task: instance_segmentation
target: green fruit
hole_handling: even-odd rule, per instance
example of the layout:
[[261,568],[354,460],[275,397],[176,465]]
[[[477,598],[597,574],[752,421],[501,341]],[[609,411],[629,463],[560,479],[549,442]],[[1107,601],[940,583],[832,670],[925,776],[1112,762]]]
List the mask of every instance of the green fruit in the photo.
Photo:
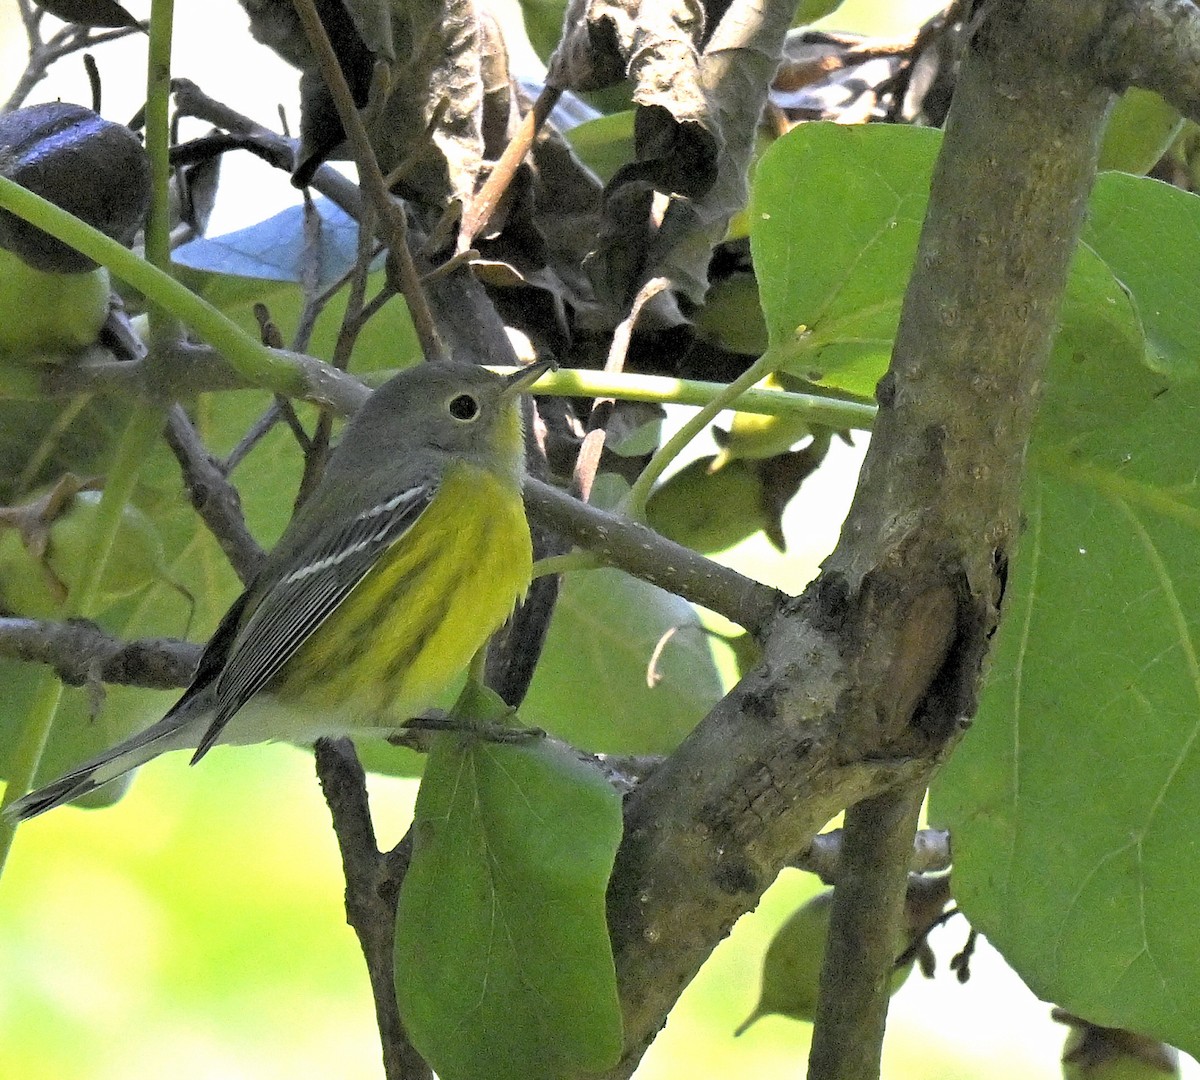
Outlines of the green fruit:
[[109,275],[103,267],[87,272],[66,274],[40,271],[28,265],[11,252],[0,247],[0,358],[6,356],[26,363],[49,362],[60,358],[62,353],[78,351],[95,342],[109,312]]
[[[59,614],[69,591],[77,585],[94,556],[100,493],[95,491],[80,491],[51,525],[44,557],[40,559],[29,551],[16,529],[6,529],[0,536],[0,602],[7,611],[27,617],[50,618]],[[167,579],[161,538],[153,522],[134,505],[125,506],[94,604],[99,609],[134,593],[157,580]]]
[[[760,998],[753,1011],[733,1033],[739,1036],[761,1017],[773,1013],[811,1022],[815,1016],[822,964],[829,931],[833,894],[831,890],[816,895],[793,913],[776,934],[768,947],[763,965]],[[890,993],[894,994],[906,980],[912,968],[912,960],[893,974]],[[900,954],[908,944],[903,929],[897,929],[896,954]]]
[[693,462],[672,476],[651,494],[646,507],[648,524],[662,535],[694,550],[705,553],[724,550],[765,527],[766,522],[761,481],[755,470],[744,462],[735,460],[713,473],[715,458],[707,457]]
[[831,14],[841,6],[844,0],[801,0],[792,22],[792,26],[805,26]]
[[1101,147],[1098,169],[1122,171],[1142,176],[1150,171],[1170,146],[1184,124],[1179,112],[1154,92],[1131,86],[1118,100],[1109,116]]
[[1056,1010],[1055,1017],[1070,1025],[1062,1057],[1062,1069],[1065,1080],[1162,1080],[1180,1077],[1179,1055],[1175,1049],[1157,1040],[1120,1029],[1100,1027]]
[[[722,469],[731,461],[737,459],[766,459],[785,453],[796,443],[812,433],[807,418],[798,414],[775,416],[741,412],[735,412],[729,431],[714,428],[713,433],[721,451],[712,467],[714,471]],[[759,389],[782,390],[784,385],[774,376],[769,376],[758,384]]]

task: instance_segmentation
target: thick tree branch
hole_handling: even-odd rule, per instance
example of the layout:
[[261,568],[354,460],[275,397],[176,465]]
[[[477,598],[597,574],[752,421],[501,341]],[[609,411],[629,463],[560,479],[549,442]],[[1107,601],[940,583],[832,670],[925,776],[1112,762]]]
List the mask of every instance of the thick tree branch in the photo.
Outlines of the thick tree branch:
[[1157,92],[1192,121],[1200,122],[1200,9],[1190,0],[1117,0],[1109,5],[1106,22],[1094,55],[1100,79],[1115,90],[1122,91],[1131,85]]
[[[610,894],[610,913],[626,1023],[627,1055],[613,1075],[628,1076],[684,986],[732,924],[836,810],[898,784],[918,783],[952,746],[974,703],[999,609],[1007,563],[1019,530],[1019,490],[1025,451],[1070,263],[1093,179],[1099,132],[1111,94],[1077,58],[1097,39],[1103,14],[1088,3],[987,4],[964,64],[932,189],[926,225],[908,288],[891,369],[877,392],[880,411],[855,500],[837,549],[805,596],[785,608],[767,634],[763,661],[627,800],[627,829]],[[873,842],[879,864],[888,867],[886,835]]]

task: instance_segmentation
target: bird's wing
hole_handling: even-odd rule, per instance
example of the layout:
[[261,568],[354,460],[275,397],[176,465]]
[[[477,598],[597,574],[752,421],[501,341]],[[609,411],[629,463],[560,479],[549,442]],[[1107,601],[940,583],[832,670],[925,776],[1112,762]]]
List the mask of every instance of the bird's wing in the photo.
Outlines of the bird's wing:
[[273,677],[341,603],[387,549],[411,528],[432,500],[437,484],[428,482],[400,490],[299,551],[291,566],[267,589],[237,633],[216,683],[216,706],[214,719],[197,748],[195,762],[211,747],[234,714]]

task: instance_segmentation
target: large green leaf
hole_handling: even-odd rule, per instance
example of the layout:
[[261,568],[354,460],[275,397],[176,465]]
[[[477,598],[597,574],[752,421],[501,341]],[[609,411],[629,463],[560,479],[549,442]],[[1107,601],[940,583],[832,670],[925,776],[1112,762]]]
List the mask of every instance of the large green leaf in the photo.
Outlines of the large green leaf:
[[[756,171],[750,209],[750,235],[770,349],[786,372],[860,394],[870,394],[887,366],[926,205],[930,175],[940,142],[940,132],[890,125],[845,126],[816,123],[801,125],[770,146]],[[1082,245],[1076,257],[1064,302],[1058,352],[1108,354],[1110,364],[1122,363],[1146,349],[1156,370],[1193,374],[1200,372],[1200,277],[1195,252],[1199,242],[1192,195],[1158,182],[1107,172],[1097,182]]]
[[[1200,788],[1200,459],[1195,433],[1200,407],[1200,384],[1177,376],[1188,365],[1171,363],[1188,328],[1175,312],[1198,310],[1181,291],[1148,302],[1141,285],[1155,293],[1145,258],[1157,251],[1156,271],[1166,283],[1183,281],[1200,233],[1200,199],[1168,195],[1152,182],[1114,176],[1102,180],[1088,238],[1133,289],[1150,336],[1164,344],[1143,364],[1061,350],[1054,359],[1030,454],[1025,533],[1012,573],[992,672],[972,731],[935,786],[930,819],[954,830],[956,898],[974,925],[990,938],[1036,993],[1098,1023],[1149,1032],[1194,1054],[1200,1051],[1196,1018],[1200,1001],[1200,888],[1194,872]],[[1153,234],[1127,231],[1114,200],[1141,226],[1165,197],[1172,205]]]
[[926,204],[931,171],[941,140],[937,131],[888,125],[848,126],[810,122],[776,141],[764,154],[755,174],[750,207],[750,239],[770,344],[784,371],[868,396],[887,365]]
[[[604,569],[566,575],[541,660],[522,710],[528,721],[544,727],[556,736],[594,752],[661,754],[672,750],[721,697],[723,689],[706,634],[694,609],[682,599],[616,570]],[[671,634],[650,672],[656,648],[665,634]]]
[[401,1015],[414,1045],[444,1080],[552,1080],[607,1068],[617,1061],[622,1047],[621,1017],[605,916],[605,892],[621,830],[620,799],[600,774],[570,753],[544,741],[512,746],[446,736],[438,739],[429,758],[416,807],[413,858],[399,896],[396,942],[396,983]]
[[1200,374],[1200,226],[1197,196],[1158,181],[1117,173],[1102,174],[1091,197],[1083,238],[1104,260],[1133,296],[1145,329],[1154,369],[1191,377]]

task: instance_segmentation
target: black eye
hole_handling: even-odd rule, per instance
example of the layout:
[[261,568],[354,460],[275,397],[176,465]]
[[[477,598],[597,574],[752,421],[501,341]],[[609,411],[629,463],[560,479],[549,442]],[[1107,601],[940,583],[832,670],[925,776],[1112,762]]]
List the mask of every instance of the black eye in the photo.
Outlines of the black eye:
[[448,408],[451,416],[460,421],[471,421],[477,417],[479,410],[479,405],[476,399],[469,394],[463,393],[456,396],[449,401]]

